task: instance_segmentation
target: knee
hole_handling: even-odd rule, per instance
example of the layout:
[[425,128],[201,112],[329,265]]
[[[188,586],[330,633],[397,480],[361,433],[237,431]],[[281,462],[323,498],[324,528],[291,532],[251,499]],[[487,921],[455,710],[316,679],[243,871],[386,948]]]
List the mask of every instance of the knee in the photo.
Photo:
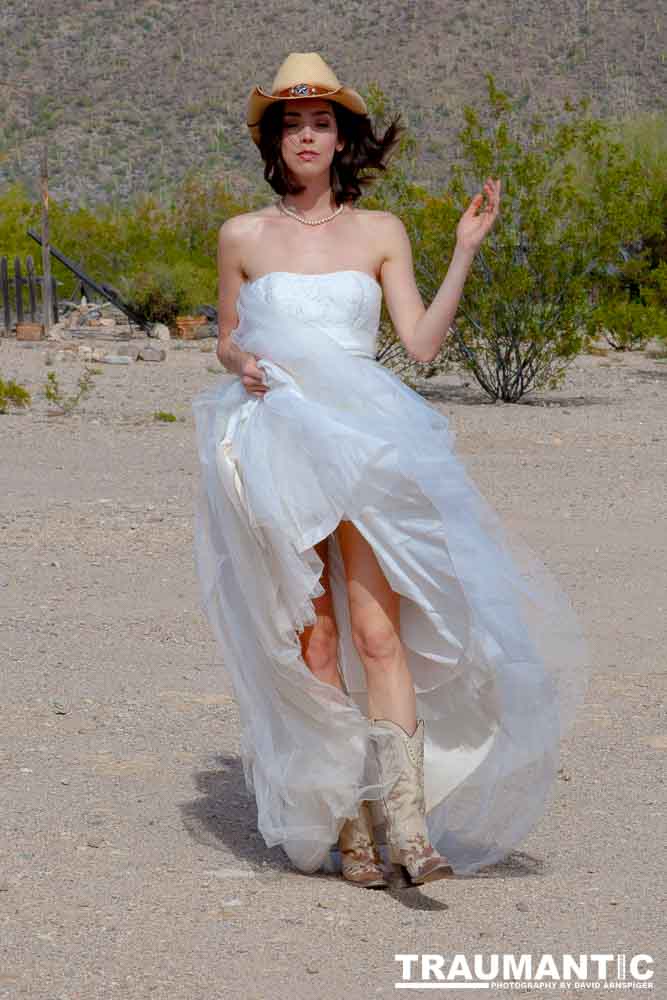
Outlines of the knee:
[[336,625],[328,619],[320,619],[313,627],[307,642],[304,646],[303,654],[305,662],[313,674],[326,678],[337,670],[338,636]]
[[400,638],[390,622],[376,622],[364,620],[352,623],[352,636],[355,647],[366,667],[372,669],[383,670],[392,669],[400,656],[402,648]]

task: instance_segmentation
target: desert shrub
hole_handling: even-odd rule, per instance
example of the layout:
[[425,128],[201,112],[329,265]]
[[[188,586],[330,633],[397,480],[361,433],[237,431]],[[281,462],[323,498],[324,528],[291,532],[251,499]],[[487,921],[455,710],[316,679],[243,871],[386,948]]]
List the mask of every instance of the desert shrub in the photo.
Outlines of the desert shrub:
[[[477,256],[463,296],[459,317],[453,327],[454,347],[463,364],[492,398],[515,402],[530,390],[561,385],[568,365],[590,337],[591,275],[617,256],[619,243],[635,238],[648,221],[648,192],[641,165],[614,142],[605,123],[589,118],[584,105],[565,107],[565,120],[547,127],[540,119],[532,119],[529,138],[523,141],[513,133],[516,122],[515,105],[489,81],[486,117],[466,108],[466,125],[460,136],[464,162],[456,169],[450,189],[457,215],[462,210],[472,178],[480,184],[486,174],[503,178],[504,200],[498,223]],[[571,154],[575,152],[587,163],[593,182],[586,197],[577,189]]]
[[667,338],[667,312],[657,306],[627,299],[615,298],[604,302],[597,307],[594,313],[595,329],[615,350],[627,350],[640,349],[654,337]]
[[31,396],[28,390],[27,390],[13,379],[5,380],[0,376],[0,414],[7,413],[10,406],[21,408],[27,407],[31,401]]
[[52,371],[47,374],[47,379],[43,389],[43,396],[56,407],[56,412],[65,416],[71,415],[83,399],[91,393],[94,387],[93,369],[87,368],[77,381],[77,391],[73,393],[66,393],[62,388],[56,373]]
[[171,264],[157,260],[148,262],[135,274],[130,278],[121,277],[118,291],[143,321],[152,322],[173,323],[177,315],[186,313],[194,307],[194,303],[205,299],[211,290],[208,280],[209,275],[185,259],[175,264]]
[[[105,205],[72,207],[66,202],[50,198],[50,232],[52,244],[82,266],[92,278],[146,302],[146,308],[164,316],[172,315],[174,306],[185,313],[203,302],[215,303],[217,295],[217,234],[222,221],[246,208],[229,194],[228,185],[220,180],[205,181],[190,173],[163,202],[151,194],[141,194],[123,206]],[[28,253],[39,256],[40,248],[25,232],[29,226],[39,230],[40,206],[19,183],[0,191],[0,253],[24,257]],[[79,287],[78,279],[60,263],[52,259],[52,271],[66,297]]]
[[[454,360],[470,372],[491,398],[515,403],[531,390],[556,387],[562,382],[567,366],[591,337],[590,318],[595,305],[592,294],[593,281],[618,255],[620,246],[651,230],[650,201],[647,179],[641,163],[614,140],[609,126],[588,116],[585,105],[565,105],[563,121],[547,124],[534,116],[527,131],[520,127],[520,107],[498,88],[489,75],[486,107],[480,112],[468,107],[464,111],[465,124],[459,135],[459,156],[448,188],[438,196],[412,184],[400,173],[382,187],[385,203],[401,216],[411,236],[418,284],[425,300],[430,301],[441,286],[454,245],[456,225],[471,196],[488,176],[500,177],[503,184],[501,211],[495,227],[476,256],[462,296],[458,315],[433,370]],[[578,178],[583,161],[590,181],[585,192]]]

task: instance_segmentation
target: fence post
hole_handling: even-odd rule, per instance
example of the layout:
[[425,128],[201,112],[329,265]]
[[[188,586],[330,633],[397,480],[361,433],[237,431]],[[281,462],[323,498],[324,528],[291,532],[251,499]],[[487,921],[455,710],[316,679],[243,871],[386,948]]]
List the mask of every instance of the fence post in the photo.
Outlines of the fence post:
[[17,324],[22,323],[24,319],[23,312],[23,296],[22,292],[25,279],[21,276],[21,263],[19,257],[15,257],[14,262],[14,278],[15,290],[16,312],[16,318]]
[[43,147],[41,162],[42,210],[41,218],[42,224],[42,271],[43,275],[42,296],[44,335],[48,334],[51,325],[52,301],[51,297],[52,291],[51,268],[49,240],[49,218],[48,205],[49,201],[48,190],[48,163],[47,158],[48,148],[46,142]]
[[0,294],[3,304],[3,313],[5,334],[9,335],[11,323],[10,298],[9,290],[8,263],[5,255],[0,260]]
[[56,325],[59,321],[58,299],[56,280],[52,274],[51,279],[51,294],[53,309],[53,319]]
[[26,259],[27,280],[29,299],[30,318],[31,322],[36,322],[37,302],[37,289],[35,269],[32,256],[28,255]]

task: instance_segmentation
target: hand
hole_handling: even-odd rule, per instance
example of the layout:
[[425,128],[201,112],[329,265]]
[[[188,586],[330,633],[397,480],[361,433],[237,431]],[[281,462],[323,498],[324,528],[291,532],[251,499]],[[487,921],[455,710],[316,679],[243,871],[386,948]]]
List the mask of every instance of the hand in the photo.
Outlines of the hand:
[[[465,250],[476,253],[494,223],[499,211],[501,182],[490,178],[485,183],[482,191],[475,196],[459,221],[456,232],[458,245]],[[486,195],[486,205],[483,204]]]
[[240,374],[242,382],[247,392],[258,397],[262,397],[269,388],[264,382],[264,372],[257,365],[256,361],[260,359],[249,353],[242,364]]

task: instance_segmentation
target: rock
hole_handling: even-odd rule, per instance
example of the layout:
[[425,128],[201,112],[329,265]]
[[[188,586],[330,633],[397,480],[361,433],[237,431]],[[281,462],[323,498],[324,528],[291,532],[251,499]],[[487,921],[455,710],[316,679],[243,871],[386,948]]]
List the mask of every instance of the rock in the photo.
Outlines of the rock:
[[104,838],[100,836],[90,836],[86,842],[88,847],[94,848],[98,848],[102,846],[104,842]]
[[208,323],[201,326],[195,330],[193,339],[203,339],[217,337],[217,330],[215,324]]
[[118,356],[126,356],[132,358],[132,360],[136,361],[140,352],[140,348],[135,345],[126,345],[118,347],[117,352]]
[[141,349],[138,354],[138,360],[149,361],[164,361],[166,358],[166,352],[164,349],[151,346]]
[[130,364],[131,360],[129,356],[117,354],[104,354],[99,360],[104,363],[111,364]]
[[162,323],[156,323],[148,330],[148,336],[161,341],[170,341],[171,335],[168,327]]
[[69,323],[63,319],[50,327],[46,334],[46,339],[51,340],[59,340],[68,331]]

